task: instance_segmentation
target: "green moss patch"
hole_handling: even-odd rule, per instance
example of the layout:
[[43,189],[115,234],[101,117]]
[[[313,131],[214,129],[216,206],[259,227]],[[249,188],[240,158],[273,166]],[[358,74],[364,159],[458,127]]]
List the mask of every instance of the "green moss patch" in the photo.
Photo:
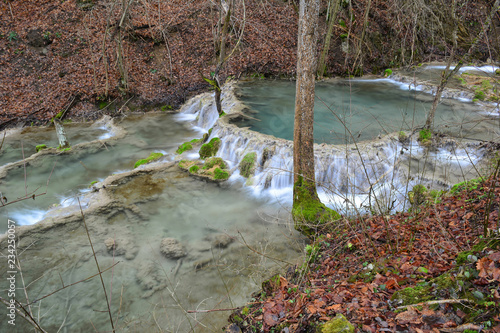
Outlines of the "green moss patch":
[[219,157],[213,157],[206,160],[204,166],[203,164],[203,169],[206,170],[212,169],[214,166],[218,166],[222,169],[226,169],[227,167],[227,166],[223,159]]
[[219,157],[211,157],[206,160],[204,164],[202,161],[195,161],[181,160],[178,165],[182,169],[188,171],[192,175],[204,179],[215,181],[220,181],[227,180],[230,176],[229,170],[227,170],[227,165],[223,159]]
[[431,140],[432,136],[432,134],[431,130],[427,129],[424,129],[419,132],[419,139],[417,139],[423,143],[424,143]]
[[292,210],[292,215],[295,225],[295,229],[308,236],[313,234],[325,224],[338,220],[341,218],[340,214],[324,205],[318,198],[313,196],[308,188],[311,188],[310,184],[301,177],[299,179],[294,185],[294,202]]
[[44,144],[40,144],[42,145],[37,145],[36,148],[36,152],[38,152],[44,149],[47,149],[47,146]]
[[140,166],[141,165],[149,163],[157,160],[163,156],[163,154],[161,153],[156,153],[152,152],[146,159],[141,159],[137,161],[134,165],[134,168],[136,168]]
[[184,142],[186,143],[181,144],[176,151],[177,154],[181,154],[186,151],[194,149],[191,143],[189,142]]
[[213,138],[207,143],[202,145],[199,152],[200,156],[201,159],[205,159],[212,156],[215,156],[220,146],[221,140],[218,138]]
[[239,167],[240,173],[243,177],[248,178],[253,174],[255,170],[255,166],[256,158],[257,156],[255,152],[253,152],[245,155],[241,162],[240,161]]
[[219,180],[225,180],[229,178],[229,173],[226,171],[219,168],[216,168],[214,171],[214,179]]

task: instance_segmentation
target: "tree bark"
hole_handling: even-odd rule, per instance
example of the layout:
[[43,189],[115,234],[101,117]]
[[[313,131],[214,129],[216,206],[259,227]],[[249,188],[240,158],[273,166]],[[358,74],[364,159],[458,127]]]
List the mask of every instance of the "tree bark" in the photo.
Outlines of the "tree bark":
[[339,215],[322,204],[317,194],[315,181],[313,124],[314,120],[315,78],[315,73],[317,66],[316,53],[318,33],[319,0],[300,0],[297,60],[297,73],[294,130],[294,179],[292,215],[294,219],[296,229],[307,235],[313,235],[321,224],[338,219]]
[[328,29],[325,37],[325,41],[323,51],[322,51],[319,63],[318,68],[317,74],[318,78],[322,78],[324,76],[326,69],[326,59],[330,46],[331,37],[334,25],[337,17],[340,1],[341,0],[333,0],[334,2],[333,8],[328,25]]
[[53,118],[54,123],[56,131],[56,133],[59,143],[59,148],[62,149],[70,147],[70,145],[66,137],[66,133],[61,121],[57,118]]

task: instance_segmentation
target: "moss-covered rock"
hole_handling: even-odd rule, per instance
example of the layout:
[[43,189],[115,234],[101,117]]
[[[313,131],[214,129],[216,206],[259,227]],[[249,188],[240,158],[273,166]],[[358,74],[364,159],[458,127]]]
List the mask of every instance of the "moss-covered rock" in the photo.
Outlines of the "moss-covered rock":
[[37,145],[36,148],[36,152],[38,152],[44,149],[47,149],[47,146],[44,144],[40,144],[42,145]]
[[202,161],[195,161],[181,160],[178,165],[182,169],[188,171],[190,174],[199,178],[218,182],[221,181],[227,180],[230,176],[229,170],[227,170],[227,165],[223,159],[219,157],[211,157],[206,160],[204,165]]
[[314,186],[310,184],[301,177],[299,179],[294,185],[294,201],[292,211],[292,215],[295,225],[295,229],[308,236],[313,234],[324,225],[335,221],[341,218],[340,214],[324,205],[319,199],[310,192],[310,188]]
[[214,167],[214,166],[218,166],[222,169],[226,169],[227,167],[227,166],[223,159],[219,157],[212,157],[208,159],[207,159],[204,164],[203,167],[204,170],[208,170]]
[[226,171],[219,168],[216,168],[214,171],[214,179],[217,180],[225,180],[229,178],[229,173]]
[[200,158],[204,159],[216,155],[219,148],[221,142],[219,138],[212,138],[209,142],[202,145],[199,151],[200,157]]
[[341,314],[339,312],[334,318],[322,325],[321,325],[317,331],[319,333],[339,333],[343,332],[348,333],[354,333],[355,330],[353,325]]
[[245,155],[241,162],[240,161],[239,167],[240,173],[243,177],[248,178],[252,175],[255,171],[256,158],[257,156],[255,152],[253,152]]
[[152,152],[146,159],[141,159],[137,161],[134,165],[134,168],[136,168],[140,166],[141,165],[149,163],[157,160],[161,158],[164,155],[161,153],[156,153]]
[[186,142],[182,144],[181,144],[176,151],[177,154],[181,154],[186,151],[192,150],[193,148],[192,144],[190,142]]

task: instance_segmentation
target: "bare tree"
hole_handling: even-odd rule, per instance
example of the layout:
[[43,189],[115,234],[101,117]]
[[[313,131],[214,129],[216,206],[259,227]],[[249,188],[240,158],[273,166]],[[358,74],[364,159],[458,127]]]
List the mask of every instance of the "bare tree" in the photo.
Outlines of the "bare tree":
[[294,130],[294,173],[293,206],[292,212],[295,223],[295,228],[305,234],[310,235],[322,224],[331,220],[339,218],[339,214],[329,209],[320,201],[316,190],[315,175],[313,126],[314,116],[315,82],[315,74],[317,63],[316,49],[318,37],[319,0],[300,0],[297,60],[297,73]]

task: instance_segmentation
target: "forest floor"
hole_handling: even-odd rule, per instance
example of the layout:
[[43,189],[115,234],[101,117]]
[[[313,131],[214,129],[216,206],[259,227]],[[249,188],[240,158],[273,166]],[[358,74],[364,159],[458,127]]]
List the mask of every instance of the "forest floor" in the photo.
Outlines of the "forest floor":
[[[287,274],[277,275],[264,282],[261,291],[254,294],[251,302],[231,315],[228,332],[238,332],[237,325],[244,332],[316,332],[317,327],[341,314],[360,332],[500,332],[500,229],[499,214],[500,192],[498,166],[490,178],[458,184],[446,193],[428,192],[414,193],[411,211],[388,216],[369,216],[338,222],[316,235],[314,241],[305,248],[309,260],[301,266],[290,268]],[[326,330],[317,332],[338,332]]]

